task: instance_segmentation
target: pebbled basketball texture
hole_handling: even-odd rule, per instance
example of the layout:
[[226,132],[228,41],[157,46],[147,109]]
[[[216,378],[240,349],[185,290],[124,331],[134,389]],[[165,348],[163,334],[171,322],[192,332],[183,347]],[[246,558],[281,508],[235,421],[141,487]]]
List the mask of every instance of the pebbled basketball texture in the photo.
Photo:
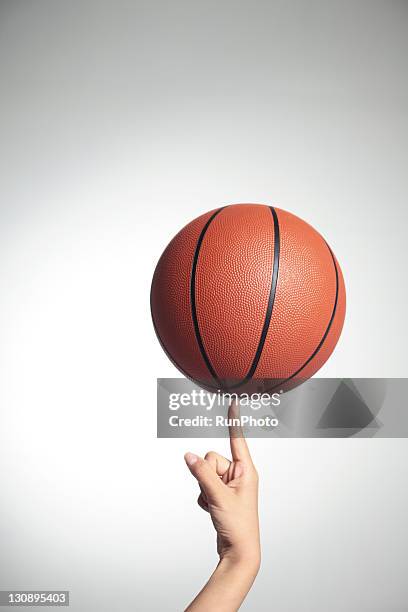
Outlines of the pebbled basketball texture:
[[162,254],[154,273],[151,291],[151,312],[156,333],[165,352],[182,373],[206,388],[241,391],[250,388],[265,391],[280,387],[289,388],[310,377],[317,372],[330,356],[339,338],[344,321],[346,300],[343,276],[335,256],[321,235],[302,219],[284,210],[260,204],[234,204],[205,213],[184,227],[173,239]]

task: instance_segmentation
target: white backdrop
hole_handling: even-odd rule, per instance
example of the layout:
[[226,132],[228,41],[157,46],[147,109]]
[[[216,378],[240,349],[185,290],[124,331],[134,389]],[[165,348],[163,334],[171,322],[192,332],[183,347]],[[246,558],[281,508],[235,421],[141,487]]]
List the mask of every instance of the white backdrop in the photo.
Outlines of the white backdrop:
[[[324,235],[340,260],[349,296],[346,323],[338,348],[319,374],[326,376],[406,376],[406,243],[407,3],[395,1],[311,2],[143,2],[137,1],[3,2],[0,6],[0,159],[0,589],[70,589],[73,611],[181,610],[202,584],[215,564],[215,542],[208,518],[195,504],[196,488],[183,463],[183,452],[211,450],[208,441],[156,440],[155,378],[178,375],[156,341],[150,320],[149,291],[153,269],[166,243],[185,223],[206,210],[232,202],[262,202],[283,207],[306,219]],[[263,568],[243,610],[290,612],[403,612],[408,602],[406,574],[408,449],[406,440],[250,440],[261,478]],[[217,441],[215,450],[227,452],[226,441]]]

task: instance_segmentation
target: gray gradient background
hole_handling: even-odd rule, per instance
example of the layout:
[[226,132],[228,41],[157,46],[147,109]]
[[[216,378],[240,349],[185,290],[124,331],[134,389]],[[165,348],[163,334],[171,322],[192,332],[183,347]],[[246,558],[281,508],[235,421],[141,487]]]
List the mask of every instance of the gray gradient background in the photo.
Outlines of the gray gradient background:
[[[275,203],[305,218],[319,229],[333,247],[344,270],[349,298],[346,326],[335,354],[321,371],[322,376],[406,376],[407,306],[406,283],[407,251],[406,234],[408,2],[402,1],[184,1],[168,2],[1,0],[0,5],[0,554],[0,589],[70,589],[73,611],[180,610],[204,582],[215,562],[215,544],[207,516],[195,506],[196,488],[182,462],[184,450],[209,451],[208,442],[155,439],[155,379],[176,374],[159,347],[149,319],[149,285],[155,262],[168,239],[191,218],[223,203],[249,201]],[[263,568],[242,610],[289,612],[401,612],[408,609],[407,553],[408,451],[406,440],[250,440],[261,477]],[[215,449],[227,453],[226,441],[218,440]]]

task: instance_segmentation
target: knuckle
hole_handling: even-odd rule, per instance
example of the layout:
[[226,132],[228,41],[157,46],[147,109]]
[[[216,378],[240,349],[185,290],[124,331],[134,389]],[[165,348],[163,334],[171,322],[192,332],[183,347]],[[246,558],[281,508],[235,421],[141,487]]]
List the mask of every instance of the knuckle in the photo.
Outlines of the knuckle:
[[216,459],[217,453],[214,451],[208,451],[205,455],[204,459],[208,461],[212,459]]
[[197,476],[198,478],[206,473],[206,465],[204,462],[200,462],[197,466],[195,472]]

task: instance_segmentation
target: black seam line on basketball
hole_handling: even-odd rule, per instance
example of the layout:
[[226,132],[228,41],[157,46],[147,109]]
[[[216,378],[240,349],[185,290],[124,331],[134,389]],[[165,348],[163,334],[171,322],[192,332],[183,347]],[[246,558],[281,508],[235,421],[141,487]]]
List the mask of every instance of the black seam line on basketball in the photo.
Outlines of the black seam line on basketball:
[[275,208],[271,206],[269,208],[272,214],[274,229],[274,253],[272,273],[271,283],[266,313],[260,339],[253,361],[247,374],[244,379],[227,387],[231,390],[240,387],[252,378],[256,370],[263,350],[270,324],[275,298],[279,271],[280,255],[280,230],[278,217]]
[[215,379],[220,386],[221,382],[214,369],[205,349],[199,326],[197,315],[196,300],[196,273],[199,255],[204,238],[205,235],[211,223],[215,218],[225,207],[221,207],[213,213],[204,226],[198,239],[194,255],[192,268],[191,272],[190,289],[191,313],[197,342],[202,356],[207,368],[214,379]]
[[337,266],[335,258],[333,253],[329,245],[324,241],[328,248],[330,252],[333,262],[335,271],[336,281],[336,285],[335,300],[332,313],[328,325],[324,334],[321,340],[315,350],[312,354],[300,368],[291,375],[268,390],[267,392],[273,391],[274,389],[283,385],[287,382],[292,379],[296,376],[308,365],[321,349],[325,341],[333,323],[337,308],[338,301],[339,285],[339,278]]
[[[150,294],[150,304],[151,316],[154,330],[161,347],[169,359],[173,364],[177,368],[183,373],[186,378],[194,382],[198,382],[200,385],[200,381],[193,379],[185,369],[181,367],[179,363],[175,359],[168,349],[166,345],[161,337],[157,328],[153,313],[152,298],[152,293],[153,281]],[[204,381],[202,381],[202,384],[207,386],[207,388],[211,388],[215,393],[219,389],[210,385]]]
[[260,340],[251,366],[243,382],[247,382],[251,379],[255,372],[259,362],[264,346],[269,328],[271,318],[275,299],[279,271],[280,251],[280,232],[278,216],[273,206],[269,207],[273,218],[274,234],[274,248],[273,267],[271,283],[264,323],[261,334]]

